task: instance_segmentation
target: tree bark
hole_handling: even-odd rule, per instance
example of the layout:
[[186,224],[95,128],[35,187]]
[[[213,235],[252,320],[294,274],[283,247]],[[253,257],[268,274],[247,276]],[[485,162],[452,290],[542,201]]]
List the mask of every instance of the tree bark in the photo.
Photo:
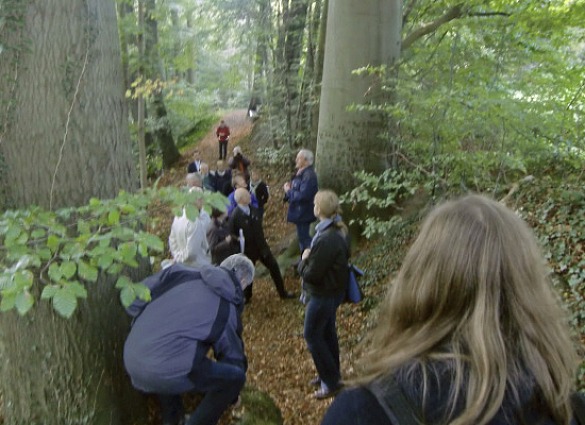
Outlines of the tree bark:
[[3,413],[4,423],[14,425],[42,424],[47,425],[81,424],[104,425],[127,425],[145,422],[147,414],[145,397],[132,388],[124,369],[122,358],[124,341],[129,329],[129,320],[121,306],[117,292],[114,288],[115,277],[101,276],[96,285],[88,290],[88,299],[82,302],[73,316],[69,320],[59,317],[47,302],[40,302],[23,318],[14,311],[0,314],[0,390],[3,395]]
[[[162,93],[156,92],[152,104],[152,112],[148,114],[155,116],[158,122],[157,129],[154,133],[155,138],[157,141],[162,155],[163,165],[164,168],[169,168],[179,160],[181,156],[179,151],[175,144],[174,138],[172,132],[167,116],[167,112]],[[146,74],[147,78],[158,79],[164,80],[158,52],[158,24],[155,15],[155,0],[147,0],[145,4],[146,22],[146,58]]]
[[[10,75],[15,85],[15,91],[1,90],[0,103],[13,105],[10,114],[3,116],[4,127],[0,144],[0,154],[4,157],[6,169],[1,182],[10,205],[18,208],[35,204],[48,208],[85,204],[92,197],[114,197],[120,189],[133,189],[137,183],[134,174],[123,87],[123,75],[120,59],[119,41],[113,0],[28,0],[22,36],[28,40],[19,52],[16,64],[10,60],[0,60],[0,76]],[[109,25],[106,31],[100,25]]]
[[[0,183],[12,205],[23,208],[35,205],[51,208],[78,206],[86,203],[91,197],[112,198],[121,190],[134,191],[137,185],[124,97],[123,80],[114,0],[27,0],[20,3],[18,24],[5,40],[24,41],[22,48],[12,52],[9,60],[0,59],[0,77],[11,76],[9,85],[1,79],[0,105],[11,105],[2,109],[2,130],[0,134],[0,154],[5,158],[7,166]],[[88,296],[70,321],[60,318],[46,302],[41,302],[23,318],[12,312],[0,313],[0,389],[3,399],[3,422],[11,425],[30,424],[57,425],[67,424],[122,425],[144,421],[147,410],[142,396],[131,387],[122,365],[122,345],[128,330],[128,323],[113,286],[113,276],[102,276],[88,291]],[[137,270],[136,280],[140,280],[149,269]],[[39,281],[35,291],[41,291]]]
[[383,103],[385,94],[377,77],[352,75],[352,70],[369,65],[374,66],[386,65],[391,68],[399,58],[402,20],[402,0],[365,0],[361,2],[350,0],[337,0],[329,2],[323,75],[316,156],[316,167],[321,188],[330,188],[341,194],[355,186],[353,174],[357,169],[378,173],[385,169],[387,144],[380,137],[388,125],[382,113],[365,111],[351,112],[346,109],[351,105],[368,103],[375,105]]

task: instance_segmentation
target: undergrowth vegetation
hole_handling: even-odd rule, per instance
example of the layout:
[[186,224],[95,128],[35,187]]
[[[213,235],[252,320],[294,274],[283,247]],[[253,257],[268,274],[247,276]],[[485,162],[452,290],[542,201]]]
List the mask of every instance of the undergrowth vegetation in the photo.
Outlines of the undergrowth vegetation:
[[[559,156],[554,167],[547,161],[539,165],[532,157],[531,169],[540,173],[528,176],[516,176],[519,180],[512,182],[506,180],[505,184],[497,179],[503,173],[496,168],[487,171],[486,175],[496,176],[475,182],[471,191],[468,187],[470,180],[462,180],[461,174],[445,172],[443,177],[438,178],[421,172],[419,167],[403,167],[404,171],[389,170],[378,176],[362,172],[354,173],[359,184],[354,189],[343,196],[343,203],[350,208],[360,205],[370,212],[366,218],[356,218],[352,222],[362,227],[364,236],[372,241],[369,248],[355,257],[356,264],[367,267],[367,273],[362,279],[362,284],[367,288],[391,277],[396,270],[388,270],[388,265],[398,268],[404,254],[417,230],[419,222],[427,208],[443,199],[473,191],[487,194],[504,202],[530,224],[540,242],[545,257],[549,264],[553,282],[567,310],[571,326],[581,344],[585,343],[585,188],[583,181],[583,169],[576,166],[578,157],[569,156],[567,161],[559,161]],[[406,213],[410,202],[418,197],[425,199],[425,204],[410,213]],[[579,370],[578,383],[579,389],[585,389],[585,360]],[[364,303],[363,308],[370,309],[378,303],[380,296],[370,298]],[[394,212],[390,215],[380,213],[389,209]],[[501,161],[494,161],[493,165],[503,166]],[[465,166],[473,168],[473,161]]]

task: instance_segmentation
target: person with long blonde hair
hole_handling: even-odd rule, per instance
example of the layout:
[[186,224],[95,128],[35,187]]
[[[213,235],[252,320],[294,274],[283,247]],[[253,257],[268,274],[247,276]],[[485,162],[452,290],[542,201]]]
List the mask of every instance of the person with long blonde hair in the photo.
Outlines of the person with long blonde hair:
[[416,423],[461,425],[504,424],[570,424],[572,415],[570,403],[578,361],[576,346],[570,337],[568,323],[552,286],[545,261],[532,232],[523,220],[502,204],[482,196],[470,195],[438,206],[424,221],[419,234],[407,254],[397,277],[382,306],[377,325],[370,339],[369,350],[361,362],[361,373],[352,386],[337,397],[323,419],[322,425],[368,424],[373,425],[397,424],[400,408],[412,412]]
[[318,374],[309,384],[319,387],[314,394],[315,399],[324,399],[334,396],[341,387],[340,357],[336,325],[336,312],[343,299],[348,279],[348,261],[350,252],[348,230],[340,217],[341,209],[337,195],[332,190],[319,190],[314,197],[314,213],[319,219],[310,247],[303,251],[298,269],[303,281],[303,289],[306,293],[307,303],[304,326],[304,336]]

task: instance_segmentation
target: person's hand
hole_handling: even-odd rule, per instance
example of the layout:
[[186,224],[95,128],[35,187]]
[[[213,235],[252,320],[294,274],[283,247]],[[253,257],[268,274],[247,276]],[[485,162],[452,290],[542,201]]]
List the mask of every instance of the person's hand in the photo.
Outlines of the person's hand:
[[291,187],[290,182],[286,182],[283,187],[283,189],[286,193],[287,192],[289,191]]
[[305,249],[302,254],[301,259],[302,260],[306,260],[310,254],[311,249]]

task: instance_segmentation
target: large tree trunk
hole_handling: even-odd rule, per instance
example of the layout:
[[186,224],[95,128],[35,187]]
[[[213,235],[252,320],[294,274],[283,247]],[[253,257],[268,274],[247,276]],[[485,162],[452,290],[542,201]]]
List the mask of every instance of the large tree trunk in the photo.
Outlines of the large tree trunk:
[[[91,197],[112,198],[121,190],[132,191],[137,186],[124,98],[122,72],[114,0],[30,0],[20,3],[21,9],[4,42],[25,41],[22,48],[11,51],[0,60],[0,105],[11,105],[1,109],[0,153],[7,162],[1,183],[12,205],[23,208],[33,205],[55,208],[85,204]],[[129,325],[113,286],[112,277],[103,277],[88,288],[88,298],[69,321],[58,317],[44,300],[22,318],[13,312],[0,314],[0,391],[3,398],[3,422],[11,425],[30,424],[57,425],[90,423],[94,425],[126,425],[142,420],[147,412],[142,396],[132,389],[122,367],[122,345]],[[13,0],[0,0],[0,13],[8,8]]]
[[[31,0],[26,12],[22,37],[29,41],[12,57],[0,60],[0,77],[11,76],[15,85],[15,91],[1,90],[0,105],[11,105],[10,114],[2,116],[5,126],[0,145],[0,153],[6,162],[6,170],[1,182],[11,206],[22,207],[34,204],[49,208],[84,204],[92,197],[112,197],[122,188],[135,188],[131,149],[123,91],[123,75],[121,66],[118,34],[113,0]],[[4,78],[0,82],[4,87],[9,86]],[[106,30],[101,25],[109,26]]]
[[360,170],[379,172],[385,168],[387,146],[381,138],[381,133],[387,129],[388,125],[382,113],[368,112],[350,112],[346,109],[352,104],[372,103],[377,105],[384,100],[380,82],[374,77],[352,75],[352,70],[369,65],[376,66],[384,64],[390,67],[399,59],[402,21],[402,0],[365,0],[358,2],[351,0],[337,0],[329,2],[324,65],[319,118],[316,163],[320,186],[330,188],[342,193],[354,187],[355,183],[353,172]]
[[[159,146],[162,155],[163,165],[164,168],[169,168],[179,160],[181,156],[179,151],[176,146],[168,118],[166,108],[164,101],[163,95],[160,91],[155,93],[150,114],[156,117],[158,122],[154,134]],[[162,69],[158,52],[158,24],[155,12],[155,0],[146,0],[145,4],[146,24],[146,50],[145,59],[147,63],[146,68],[146,75],[148,78],[164,80]]]
[[28,425],[32,424],[57,425],[89,424],[96,425],[129,425],[144,423],[147,413],[145,397],[132,388],[124,370],[122,356],[124,340],[129,330],[129,320],[121,306],[113,277],[102,276],[96,284],[88,290],[88,299],[80,304],[74,315],[68,320],[58,316],[48,302],[41,302],[22,318],[14,311],[0,314],[0,384],[4,408],[0,415],[9,425]]

